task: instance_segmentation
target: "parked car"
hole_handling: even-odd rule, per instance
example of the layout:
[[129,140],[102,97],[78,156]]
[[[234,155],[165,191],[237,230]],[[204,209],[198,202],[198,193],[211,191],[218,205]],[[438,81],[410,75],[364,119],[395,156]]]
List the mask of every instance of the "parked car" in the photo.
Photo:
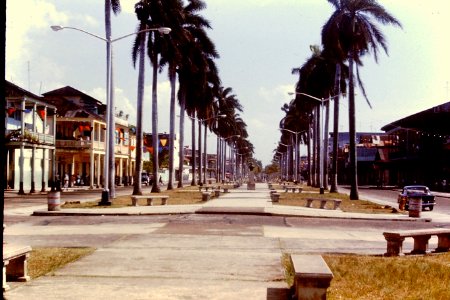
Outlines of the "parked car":
[[141,183],[148,186],[150,183],[150,179],[149,175],[145,172],[143,172],[141,176]]
[[401,192],[398,197],[399,209],[403,209],[408,210],[409,208],[409,201],[411,197],[422,197],[422,210],[425,210],[427,207],[430,211],[433,210],[435,204],[435,196],[431,192],[427,186],[419,185],[413,185],[411,186],[405,186]]

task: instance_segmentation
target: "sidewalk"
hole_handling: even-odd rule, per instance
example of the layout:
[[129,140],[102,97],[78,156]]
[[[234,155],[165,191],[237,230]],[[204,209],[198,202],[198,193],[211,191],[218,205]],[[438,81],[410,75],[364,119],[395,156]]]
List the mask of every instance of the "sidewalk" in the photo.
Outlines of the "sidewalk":
[[[391,214],[377,214],[349,213],[338,210],[330,210],[309,208],[297,206],[274,205],[271,201],[269,190],[266,183],[256,183],[256,190],[246,190],[246,184],[237,189],[231,189],[229,193],[222,193],[219,198],[215,198],[202,205],[170,205],[170,198],[169,205],[159,206],[143,206],[115,208],[69,209],[64,209],[60,211],[47,211],[47,207],[30,207],[26,209],[26,214],[32,214],[36,216],[69,215],[159,215],[172,214],[238,214],[255,215],[278,216],[289,216],[322,218],[373,220],[419,221],[424,221],[428,222],[433,219],[429,217],[411,218],[407,215]],[[447,215],[440,216],[440,214],[430,213],[440,220],[450,221]],[[24,213],[24,209],[10,210],[6,213]]]

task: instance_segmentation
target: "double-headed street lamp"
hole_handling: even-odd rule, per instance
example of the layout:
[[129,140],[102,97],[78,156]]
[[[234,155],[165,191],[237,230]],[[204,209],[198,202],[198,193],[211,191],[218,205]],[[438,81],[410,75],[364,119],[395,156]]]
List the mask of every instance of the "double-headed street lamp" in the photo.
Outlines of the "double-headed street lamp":
[[320,153],[320,167],[319,165],[320,171],[320,176],[319,180],[320,184],[320,194],[324,194],[324,185],[323,180],[324,168],[323,164],[324,164],[325,145],[320,146],[320,143],[324,143],[323,130],[324,132],[323,121],[323,117],[324,103],[340,96],[338,95],[331,96],[325,99],[316,97],[305,93],[299,92],[292,93],[292,92],[288,94],[291,95],[302,95],[308,97],[321,103],[320,129],[319,136],[319,148],[318,152]]
[[[142,33],[152,31],[158,31],[162,34],[170,34],[171,28],[166,27],[150,28],[131,33],[112,40],[110,37],[105,38],[81,29],[74,27],[55,25],[50,28],[55,31],[59,31],[65,29],[72,29],[86,34],[106,42],[107,47],[106,76],[106,102],[107,110],[106,121],[107,133],[105,136],[105,148],[104,171],[104,188],[102,192],[102,198],[100,204],[103,205],[111,205],[110,198],[115,198],[115,189],[114,166],[115,162],[114,153],[114,134],[115,130],[114,128],[115,124],[114,107],[114,91],[112,77],[113,72],[112,57],[112,43],[122,39]],[[110,190],[108,187],[108,182],[110,186]],[[142,151],[142,149],[138,149],[138,151]]]

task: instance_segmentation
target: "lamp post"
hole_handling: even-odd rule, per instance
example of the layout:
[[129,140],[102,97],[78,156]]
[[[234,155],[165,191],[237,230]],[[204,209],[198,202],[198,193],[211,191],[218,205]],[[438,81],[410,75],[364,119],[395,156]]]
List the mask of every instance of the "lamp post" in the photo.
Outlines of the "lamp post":
[[308,97],[312,99],[320,102],[321,106],[320,127],[319,138],[320,142],[318,143],[319,147],[318,153],[319,151],[320,155],[320,170],[320,179],[319,177],[320,185],[320,194],[324,194],[324,190],[323,179],[324,168],[323,164],[324,164],[325,145],[321,146],[320,144],[324,142],[323,131],[324,130],[323,125],[323,115],[324,103],[333,99],[337,97],[339,97],[339,95],[330,96],[326,99],[316,97],[305,93],[300,92],[296,92],[294,93],[288,93],[291,95],[302,95]]
[[[128,34],[115,39],[105,38],[81,29],[74,27],[55,25],[51,26],[52,31],[59,31],[65,29],[72,29],[83,33],[106,42],[107,46],[106,77],[106,107],[107,105],[106,122],[107,133],[105,136],[105,148],[104,171],[104,187],[101,200],[100,205],[111,205],[110,199],[115,197],[115,189],[114,166],[115,162],[114,153],[114,134],[115,130],[114,128],[115,124],[114,107],[114,91],[112,79],[113,70],[112,63],[112,43],[122,39],[142,33],[152,31],[158,31],[162,34],[170,34],[171,28],[166,27],[150,28]],[[108,182],[110,186],[110,190],[108,187]]]
[[295,153],[295,164],[294,166],[295,180],[298,181],[298,176],[299,158],[299,151],[298,138],[298,134],[299,134],[306,131],[305,130],[297,132],[287,129],[283,128],[279,128],[280,131],[284,131],[283,130],[291,133],[295,135],[295,145],[294,149]]

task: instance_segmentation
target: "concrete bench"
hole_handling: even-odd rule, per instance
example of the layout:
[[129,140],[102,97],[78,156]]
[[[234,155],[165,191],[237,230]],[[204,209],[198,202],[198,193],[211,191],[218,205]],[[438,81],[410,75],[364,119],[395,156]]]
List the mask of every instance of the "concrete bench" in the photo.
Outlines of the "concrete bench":
[[152,203],[154,199],[161,199],[162,201],[161,205],[167,205],[168,200],[169,196],[165,195],[133,195],[132,197],[131,195],[132,205],[133,206],[138,206],[138,200],[141,199],[145,199],[147,200],[147,204],[148,206],[152,206]]
[[214,186],[210,186],[204,185],[206,186],[199,186],[199,190],[200,192],[203,191],[209,191],[210,188],[211,190],[214,189]]
[[293,186],[284,186],[285,192],[287,192],[291,190],[294,194],[297,189],[299,193],[301,193],[303,189],[301,187]]
[[306,300],[326,299],[327,290],[333,278],[333,274],[324,260],[321,255],[291,255],[291,260],[295,275],[294,279],[295,295],[293,299]]
[[307,207],[311,208],[314,201],[319,201],[320,203],[320,207],[321,209],[325,209],[325,206],[327,202],[329,202],[333,203],[333,209],[335,210],[339,208],[342,201],[343,200],[328,198],[307,198],[306,201],[306,207]]
[[280,194],[275,192],[270,194],[271,196],[272,203],[273,202],[279,202],[279,200]]
[[438,236],[438,243],[437,247],[433,252],[448,252],[450,248],[450,229],[440,228],[434,228],[430,229],[406,230],[394,232],[384,232],[383,234],[387,242],[387,251],[384,256],[398,256],[403,254],[402,252],[403,242],[406,237],[410,237],[414,239],[414,247],[410,254],[425,254],[428,249],[428,242],[431,236]]
[[211,198],[215,193],[214,191],[210,192],[204,191],[206,192],[202,192],[202,201],[209,201]]
[[24,246],[8,244],[3,244],[3,280],[2,284],[3,288],[3,292],[9,289],[9,285],[7,283],[7,279],[16,281],[25,282],[30,280],[27,270],[27,260],[32,250],[31,246]]

